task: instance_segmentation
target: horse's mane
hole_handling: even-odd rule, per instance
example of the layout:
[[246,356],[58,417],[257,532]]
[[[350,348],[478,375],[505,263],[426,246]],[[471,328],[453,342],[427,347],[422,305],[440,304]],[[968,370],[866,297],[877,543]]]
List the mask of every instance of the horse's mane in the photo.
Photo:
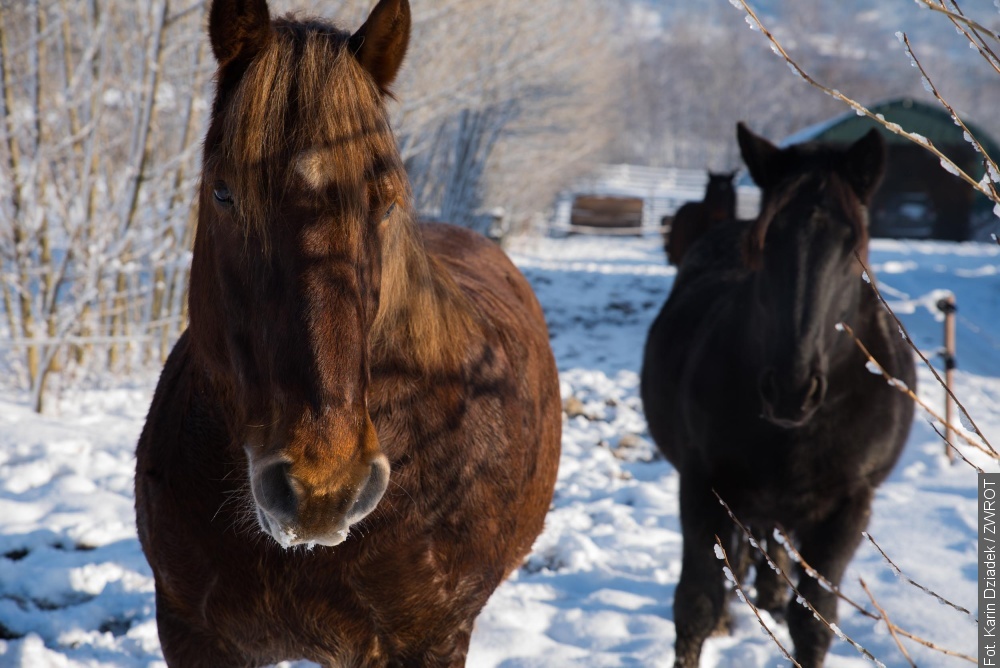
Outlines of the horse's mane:
[[868,236],[867,210],[850,185],[835,172],[808,171],[786,179],[765,194],[760,214],[752,223],[745,238],[744,262],[749,269],[757,269],[761,266],[767,232],[774,219],[800,195],[804,189],[814,189],[816,205],[844,216],[851,225],[855,242],[854,250],[860,254],[863,260],[867,262]]
[[270,39],[236,83],[227,87],[222,72],[214,111],[219,127],[216,147],[206,142],[206,162],[217,160],[237,197],[236,206],[239,218],[266,243],[266,226],[297,171],[338,214],[361,220],[368,207],[366,182],[406,199],[408,185],[379,89],[350,52],[348,33],[320,20],[295,20],[290,16],[274,21]]

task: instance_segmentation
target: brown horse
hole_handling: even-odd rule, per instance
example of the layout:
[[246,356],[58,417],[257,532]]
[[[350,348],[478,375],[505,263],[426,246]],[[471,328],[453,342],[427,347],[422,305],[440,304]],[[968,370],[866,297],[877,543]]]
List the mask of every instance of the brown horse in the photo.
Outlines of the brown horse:
[[136,500],[139,537],[155,577],[158,628],[164,656],[170,666],[249,666],[302,658],[330,666],[463,665],[474,620],[493,591],[528,553],[551,502],[559,454],[561,416],[557,375],[541,310],[526,281],[494,243],[461,228],[413,223],[408,185],[389,125],[385,101],[409,41],[410,14],[407,0],[382,0],[353,36],[319,20],[270,19],[266,0],[214,0],[208,21],[211,44],[219,65],[216,96],[205,142],[199,218],[190,289],[190,327],[174,348],[162,374],[137,451]]
[[665,244],[665,250],[670,264],[679,266],[687,249],[706,231],[717,223],[736,220],[736,195],[733,180],[737,172],[728,173],[708,173],[709,178],[703,200],[699,202],[687,202],[679,208],[670,221],[669,231]]

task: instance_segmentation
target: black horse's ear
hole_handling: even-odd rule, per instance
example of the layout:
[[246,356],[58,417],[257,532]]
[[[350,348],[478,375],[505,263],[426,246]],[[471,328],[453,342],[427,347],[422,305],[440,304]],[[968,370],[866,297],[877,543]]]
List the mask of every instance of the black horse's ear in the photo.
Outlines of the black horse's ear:
[[755,183],[761,188],[766,188],[774,184],[777,180],[775,157],[780,153],[780,149],[766,139],[753,133],[743,122],[738,122],[737,127],[737,136],[742,156]]
[[386,93],[397,74],[404,58],[408,45],[411,23],[410,9],[408,0],[379,0],[366,21],[350,39],[349,45],[359,62],[371,75],[382,92]]
[[844,175],[860,199],[864,202],[868,202],[880,183],[885,170],[886,158],[886,151],[885,142],[878,130],[874,128],[851,145],[847,150],[844,157]]
[[266,0],[213,0],[209,16],[209,34],[213,52],[220,66],[224,66],[238,59],[248,63],[267,43],[270,38],[270,16]]

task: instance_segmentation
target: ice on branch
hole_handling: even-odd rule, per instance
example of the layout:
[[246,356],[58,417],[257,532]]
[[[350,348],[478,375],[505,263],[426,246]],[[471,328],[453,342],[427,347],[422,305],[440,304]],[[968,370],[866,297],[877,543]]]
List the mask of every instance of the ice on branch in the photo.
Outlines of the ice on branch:
[[[963,136],[966,141],[974,147],[977,152],[983,153],[982,147],[978,141],[966,130],[963,131]],[[956,124],[959,124],[959,121],[956,117]]]
[[950,160],[942,158],[939,162],[940,162],[941,167],[951,174],[956,176],[960,176],[960,171],[952,164]]
[[789,68],[796,77],[803,81],[807,81],[805,78],[794,64],[790,62],[786,62]]

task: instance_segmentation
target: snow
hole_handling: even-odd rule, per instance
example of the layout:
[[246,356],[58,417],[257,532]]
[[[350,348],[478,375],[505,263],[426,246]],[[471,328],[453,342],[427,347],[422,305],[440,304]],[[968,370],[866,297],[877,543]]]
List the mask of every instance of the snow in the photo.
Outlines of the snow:
[[[497,590],[475,625],[468,665],[478,668],[669,666],[673,660],[672,600],[680,572],[681,545],[677,472],[657,454],[647,432],[638,393],[638,370],[647,329],[667,295],[674,278],[655,239],[574,237],[518,241],[510,254],[535,286],[548,317],[564,402],[573,399],[578,407],[564,422],[563,453],[555,499],[544,530],[524,566]],[[163,666],[154,619],[153,582],[135,535],[132,490],[134,449],[156,379],[155,373],[127,384],[108,379],[101,390],[65,390],[50,415],[34,415],[21,395],[0,394],[0,639],[0,665],[15,667]],[[943,289],[955,293],[959,310],[956,392],[987,436],[1000,444],[1000,335],[995,334],[1000,308],[1000,249],[997,245],[875,240],[870,253],[871,271],[917,345],[932,358],[940,347],[943,327],[935,305]],[[878,491],[868,531],[907,576],[963,607],[976,609],[976,472],[962,461],[949,466],[939,438],[919,413],[903,457],[887,482]],[[841,585],[854,601],[867,602],[859,576],[899,627],[951,649],[975,655],[976,625],[967,617],[899,579],[871,543],[863,541]],[[732,599],[733,635],[709,639],[703,652],[702,667],[783,665],[787,663],[746,605]],[[838,629],[888,666],[907,666],[886,629],[841,603]],[[833,668],[858,668],[872,664],[847,642],[835,639],[827,665]],[[947,666],[961,663],[904,640],[917,665]],[[933,406],[941,406],[943,393],[926,369],[919,370],[919,396]],[[762,618],[785,648],[793,646],[786,627],[761,611]],[[965,446],[964,454],[990,472],[997,464]]]

